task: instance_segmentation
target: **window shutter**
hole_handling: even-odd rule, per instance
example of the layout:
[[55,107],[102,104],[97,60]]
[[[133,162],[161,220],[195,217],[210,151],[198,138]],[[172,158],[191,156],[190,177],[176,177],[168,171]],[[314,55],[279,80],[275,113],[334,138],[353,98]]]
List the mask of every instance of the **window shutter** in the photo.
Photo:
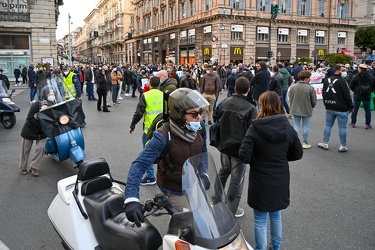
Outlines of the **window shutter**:
[[307,16],[310,16],[311,14],[311,0],[307,0],[307,4],[306,2],[307,6],[307,14],[306,12]]
[[301,3],[302,5],[301,0],[299,0],[298,3],[298,15],[301,15],[301,11],[302,13],[301,8]]
[[243,10],[245,9],[245,0],[240,0],[240,4],[239,8]]

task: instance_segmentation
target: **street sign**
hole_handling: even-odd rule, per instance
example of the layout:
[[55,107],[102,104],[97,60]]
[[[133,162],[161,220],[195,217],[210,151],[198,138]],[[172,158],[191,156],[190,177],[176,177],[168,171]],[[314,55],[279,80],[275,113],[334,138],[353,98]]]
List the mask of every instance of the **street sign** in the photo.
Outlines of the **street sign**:
[[317,52],[315,51],[316,50],[312,51],[312,57],[316,57],[317,56]]
[[278,51],[277,56],[280,57],[281,55],[281,53],[282,52]]
[[226,44],[221,44],[221,48],[228,48],[228,45]]

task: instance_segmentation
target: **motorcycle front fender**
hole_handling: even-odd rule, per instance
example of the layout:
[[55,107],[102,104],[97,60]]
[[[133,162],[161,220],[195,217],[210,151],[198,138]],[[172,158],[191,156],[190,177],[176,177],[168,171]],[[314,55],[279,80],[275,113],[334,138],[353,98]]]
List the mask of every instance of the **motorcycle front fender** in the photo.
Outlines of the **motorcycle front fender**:
[[72,161],[76,163],[84,160],[85,158],[85,154],[83,150],[80,146],[75,146],[70,149],[70,157]]

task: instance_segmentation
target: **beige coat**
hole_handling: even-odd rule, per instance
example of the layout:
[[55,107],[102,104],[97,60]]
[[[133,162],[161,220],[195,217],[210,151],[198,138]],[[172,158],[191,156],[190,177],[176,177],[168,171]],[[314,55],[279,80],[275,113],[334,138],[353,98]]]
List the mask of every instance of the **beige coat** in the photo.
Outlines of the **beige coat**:
[[120,84],[121,78],[122,80],[122,76],[121,72],[117,71],[116,72],[112,71],[110,75],[111,77],[112,85]]

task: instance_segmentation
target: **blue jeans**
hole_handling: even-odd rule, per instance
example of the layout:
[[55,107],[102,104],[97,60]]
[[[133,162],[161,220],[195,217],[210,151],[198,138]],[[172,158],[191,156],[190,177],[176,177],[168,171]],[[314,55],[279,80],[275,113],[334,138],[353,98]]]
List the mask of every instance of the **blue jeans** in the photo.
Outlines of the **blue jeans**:
[[351,115],[351,123],[354,124],[356,123],[357,119],[357,115],[360,105],[361,102],[363,102],[365,113],[365,124],[367,125],[371,125],[371,113],[370,106],[371,98],[370,96],[364,97],[363,97],[355,95],[353,97],[354,109],[353,113]]
[[[155,177],[154,172],[154,168],[153,163],[146,171],[146,177],[150,178],[154,178]],[[147,137],[147,135],[148,134],[144,133],[143,132],[142,141],[143,146],[145,146]]]
[[88,95],[88,99],[91,100],[95,99],[95,97],[93,91],[93,83],[91,82],[87,82],[86,87],[87,85],[86,91]]
[[264,212],[254,209],[253,208],[254,214],[254,226],[255,242],[256,246],[255,250],[267,250],[267,226],[268,216],[270,219],[270,224],[271,244],[273,250],[279,250],[282,242],[282,224],[281,211],[269,212]]
[[285,109],[286,113],[289,114],[290,112],[289,106],[286,99],[287,93],[288,90],[282,90],[282,104]]
[[294,115],[294,128],[298,135],[299,133],[299,132],[301,120],[302,118],[303,134],[303,141],[304,143],[308,143],[309,139],[309,128],[310,118],[312,117],[306,117],[298,116]]
[[117,103],[117,99],[119,90],[120,89],[120,85],[116,84],[117,85],[112,85],[112,99],[113,103]]
[[33,101],[35,98],[36,93],[37,95],[37,88],[35,87],[31,87],[30,90],[30,101]]
[[228,189],[227,195],[229,206],[230,204],[231,211],[235,214],[237,210],[242,194],[244,182],[244,178],[246,169],[246,165],[238,158],[232,157],[221,152],[220,157],[221,163],[221,167],[219,171],[219,176],[222,186],[225,188],[229,175],[230,175],[230,183]]
[[337,119],[339,130],[339,136],[341,145],[346,146],[347,129],[348,117],[349,113],[348,111],[344,112],[342,112],[331,110],[326,109],[326,125],[324,131],[324,136],[323,141],[328,144],[330,137],[332,128],[334,124],[336,117]]

